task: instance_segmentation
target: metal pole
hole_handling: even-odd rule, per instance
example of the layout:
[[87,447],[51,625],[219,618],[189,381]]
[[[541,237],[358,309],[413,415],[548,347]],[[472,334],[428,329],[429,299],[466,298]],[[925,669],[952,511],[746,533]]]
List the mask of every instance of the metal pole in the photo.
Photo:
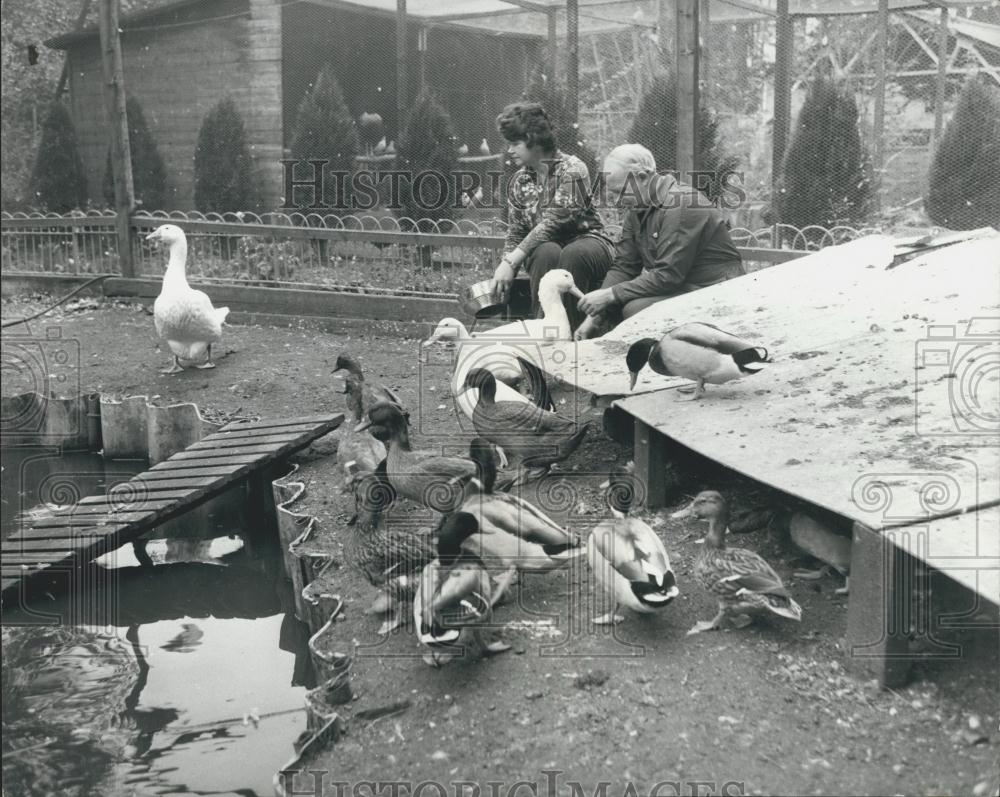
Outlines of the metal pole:
[[119,0],[101,0],[99,23],[105,93],[111,130],[111,163],[113,172],[117,218],[116,223],[119,257],[123,277],[134,277],[130,218],[135,206],[128,123],[126,109],[126,98],[123,63],[119,31]]
[[547,19],[548,73],[548,77],[550,81],[555,81],[558,68],[557,24],[556,10],[554,9],[548,12]]
[[677,110],[676,167],[682,181],[693,180],[693,174],[699,167],[697,128],[697,120],[700,101],[699,78],[699,47],[698,0],[677,0],[676,12],[677,45],[676,50],[677,94]]
[[794,33],[792,20],[789,14],[789,0],[776,0],[775,66],[772,135],[772,212],[777,214],[777,198],[783,161],[790,127],[791,103],[791,74],[793,61]]
[[940,139],[943,123],[944,106],[946,101],[946,85],[949,33],[948,28],[948,8],[943,6],[940,10],[940,18],[938,30],[937,55],[938,61],[937,68],[933,142],[935,146]]
[[405,123],[405,118],[408,107],[407,89],[408,77],[407,52],[407,13],[406,0],[396,0],[396,84],[397,136],[399,136]]
[[879,0],[877,19],[876,58],[876,76],[873,130],[873,141],[874,145],[873,160],[874,172],[876,181],[875,202],[876,212],[880,207],[885,155],[884,126],[887,44],[888,30],[888,0]]
[[567,28],[567,59],[566,63],[567,109],[570,119],[574,122],[578,122],[579,98],[579,59],[578,46],[579,23],[578,0],[566,0]]

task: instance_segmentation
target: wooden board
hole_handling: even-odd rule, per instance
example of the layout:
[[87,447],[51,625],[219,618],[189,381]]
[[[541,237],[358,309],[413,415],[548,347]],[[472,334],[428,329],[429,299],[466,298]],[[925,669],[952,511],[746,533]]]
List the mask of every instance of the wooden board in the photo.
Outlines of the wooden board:
[[[874,327],[899,327],[903,321],[914,342],[925,336],[928,323],[954,324],[965,317],[961,305],[971,312],[983,306],[983,296],[970,289],[954,296],[960,287],[975,282],[997,295],[996,249],[1000,248],[1000,233],[934,251],[889,269],[894,250],[890,239],[878,235],[824,250],[803,258],[657,303],[626,321],[600,339],[578,343],[540,343],[542,368],[550,375],[599,397],[616,398],[629,394],[625,354],[630,343],[645,337],[658,338],[680,324],[698,320],[711,323],[765,347],[776,362],[835,347],[840,341],[866,338]],[[634,394],[684,385],[685,380],[657,375],[647,368],[641,373]],[[992,274],[985,274],[980,265],[991,262]]]
[[[265,435],[267,444],[242,446],[240,437],[231,438],[231,427],[205,438],[200,452],[181,452],[116,488],[123,498],[134,496],[136,500],[119,504],[113,496],[95,496],[84,503],[25,518],[25,527],[11,534],[0,549],[0,562],[3,566],[3,590],[13,589],[28,571],[20,566],[39,564],[44,567],[66,566],[89,561],[98,555],[136,539],[155,526],[193,509],[251,474],[300,449],[337,428],[343,422],[343,414],[244,425],[244,429],[294,429],[298,431]],[[214,445],[228,446],[220,457],[212,449]]]
[[955,515],[888,531],[884,533],[895,545],[926,564],[946,574],[959,583],[996,604],[1000,604],[1000,507],[992,506],[970,513]]
[[[620,400],[614,405],[668,437],[728,467],[877,530],[903,526],[1000,502],[1000,450],[996,445],[1000,399],[1000,276],[997,237],[954,245],[887,271],[873,271],[857,301],[839,309],[842,325],[823,321],[828,339],[822,340],[799,318],[812,347],[781,356],[762,374],[720,386],[709,386],[703,400],[679,403],[673,389]],[[774,337],[781,340],[790,332],[779,328]]]

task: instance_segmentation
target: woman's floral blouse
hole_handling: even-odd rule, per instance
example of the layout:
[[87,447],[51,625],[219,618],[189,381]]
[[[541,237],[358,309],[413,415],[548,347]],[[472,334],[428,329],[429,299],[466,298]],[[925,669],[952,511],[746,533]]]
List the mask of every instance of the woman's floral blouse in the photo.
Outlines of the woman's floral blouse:
[[591,181],[586,165],[575,156],[557,152],[552,160],[548,161],[549,169],[546,179],[542,180],[534,169],[522,166],[512,178],[508,193],[508,230],[504,252],[505,256],[518,247],[528,255],[540,244],[552,241],[564,246],[580,236],[596,237],[612,251],[613,243],[604,232],[604,224],[599,212],[592,204]]

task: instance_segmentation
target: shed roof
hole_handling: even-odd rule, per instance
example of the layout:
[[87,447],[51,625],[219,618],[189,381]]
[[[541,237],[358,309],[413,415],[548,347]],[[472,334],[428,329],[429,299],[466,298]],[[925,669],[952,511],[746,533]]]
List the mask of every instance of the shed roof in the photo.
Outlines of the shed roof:
[[[555,14],[560,31],[565,28],[565,0],[407,0],[407,14],[430,25],[455,25],[498,33],[516,33],[542,37],[546,34],[548,15]],[[655,29],[658,15],[659,0],[578,0],[580,34],[586,34],[631,27]],[[776,0],[709,0],[709,19],[721,23],[770,19],[776,15]],[[875,13],[878,0],[788,0],[791,16],[812,17]],[[159,18],[191,7],[208,5],[214,0],[149,0],[156,5],[124,15],[121,20],[123,30],[154,24]],[[396,14],[396,0],[287,0],[286,5],[306,3],[348,8],[364,9],[384,14]],[[889,9],[894,11],[984,6],[984,0],[889,0]],[[63,49],[99,33],[95,24],[81,30],[64,33],[45,42],[50,48]],[[967,29],[966,34],[974,37],[978,31],[995,41],[998,34],[997,26],[980,23]]]

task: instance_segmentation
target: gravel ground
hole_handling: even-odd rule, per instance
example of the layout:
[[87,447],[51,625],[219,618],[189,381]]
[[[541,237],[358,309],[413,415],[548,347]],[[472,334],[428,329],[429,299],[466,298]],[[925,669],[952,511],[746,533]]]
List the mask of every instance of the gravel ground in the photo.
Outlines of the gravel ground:
[[[353,675],[354,702],[345,708],[349,733],[309,767],[327,772],[327,782],[396,781],[441,783],[448,794],[475,791],[450,784],[472,780],[493,796],[537,791],[571,793],[574,780],[590,795],[601,781],[609,783],[608,796],[632,793],[685,794],[996,794],[998,769],[997,630],[964,634],[960,660],[919,665],[910,687],[886,692],[848,674],[843,641],[847,599],[833,594],[840,581],[799,582],[790,577],[793,559],[766,529],[740,536],[737,544],[764,552],[787,581],[804,614],[802,624],[774,622],[686,638],[685,630],[714,613],[714,603],[690,578],[699,527],[688,521],[673,521],[666,510],[647,519],[666,543],[683,593],[665,612],[650,618],[631,616],[614,630],[593,630],[586,618],[605,609],[585,567],[523,579],[514,598],[495,613],[513,650],[495,657],[460,661],[439,670],[424,665],[410,630],[379,640],[376,619],[362,613],[376,593],[357,574],[344,567],[333,574],[347,609],[324,644],[356,656]],[[163,401],[195,401],[209,416],[291,417],[342,409],[341,382],[330,375],[338,353],[349,350],[360,356],[370,375],[399,390],[414,419],[417,441],[463,445],[470,435],[455,421],[445,371],[419,365],[418,341],[382,333],[375,324],[363,335],[334,335],[291,328],[232,326],[217,353],[218,369],[161,376],[170,356],[156,339],[151,316],[141,306],[84,300],[4,332],[5,347],[26,335],[45,340],[44,383],[31,382],[4,362],[4,396],[32,388],[157,396]],[[560,518],[585,534],[605,513],[597,485],[611,463],[624,463],[631,454],[595,431],[548,486],[562,484]],[[353,505],[341,491],[331,443],[320,443],[299,472],[308,489],[302,506],[320,518],[325,542],[336,555]],[[45,304],[43,296],[4,301],[2,318],[22,317]],[[723,473],[704,486],[721,486],[739,500],[753,494],[750,486]],[[350,718],[358,712],[407,701],[398,714],[371,721]],[[562,411],[590,412],[572,396],[560,393]],[[297,785],[312,792],[308,778]]]

